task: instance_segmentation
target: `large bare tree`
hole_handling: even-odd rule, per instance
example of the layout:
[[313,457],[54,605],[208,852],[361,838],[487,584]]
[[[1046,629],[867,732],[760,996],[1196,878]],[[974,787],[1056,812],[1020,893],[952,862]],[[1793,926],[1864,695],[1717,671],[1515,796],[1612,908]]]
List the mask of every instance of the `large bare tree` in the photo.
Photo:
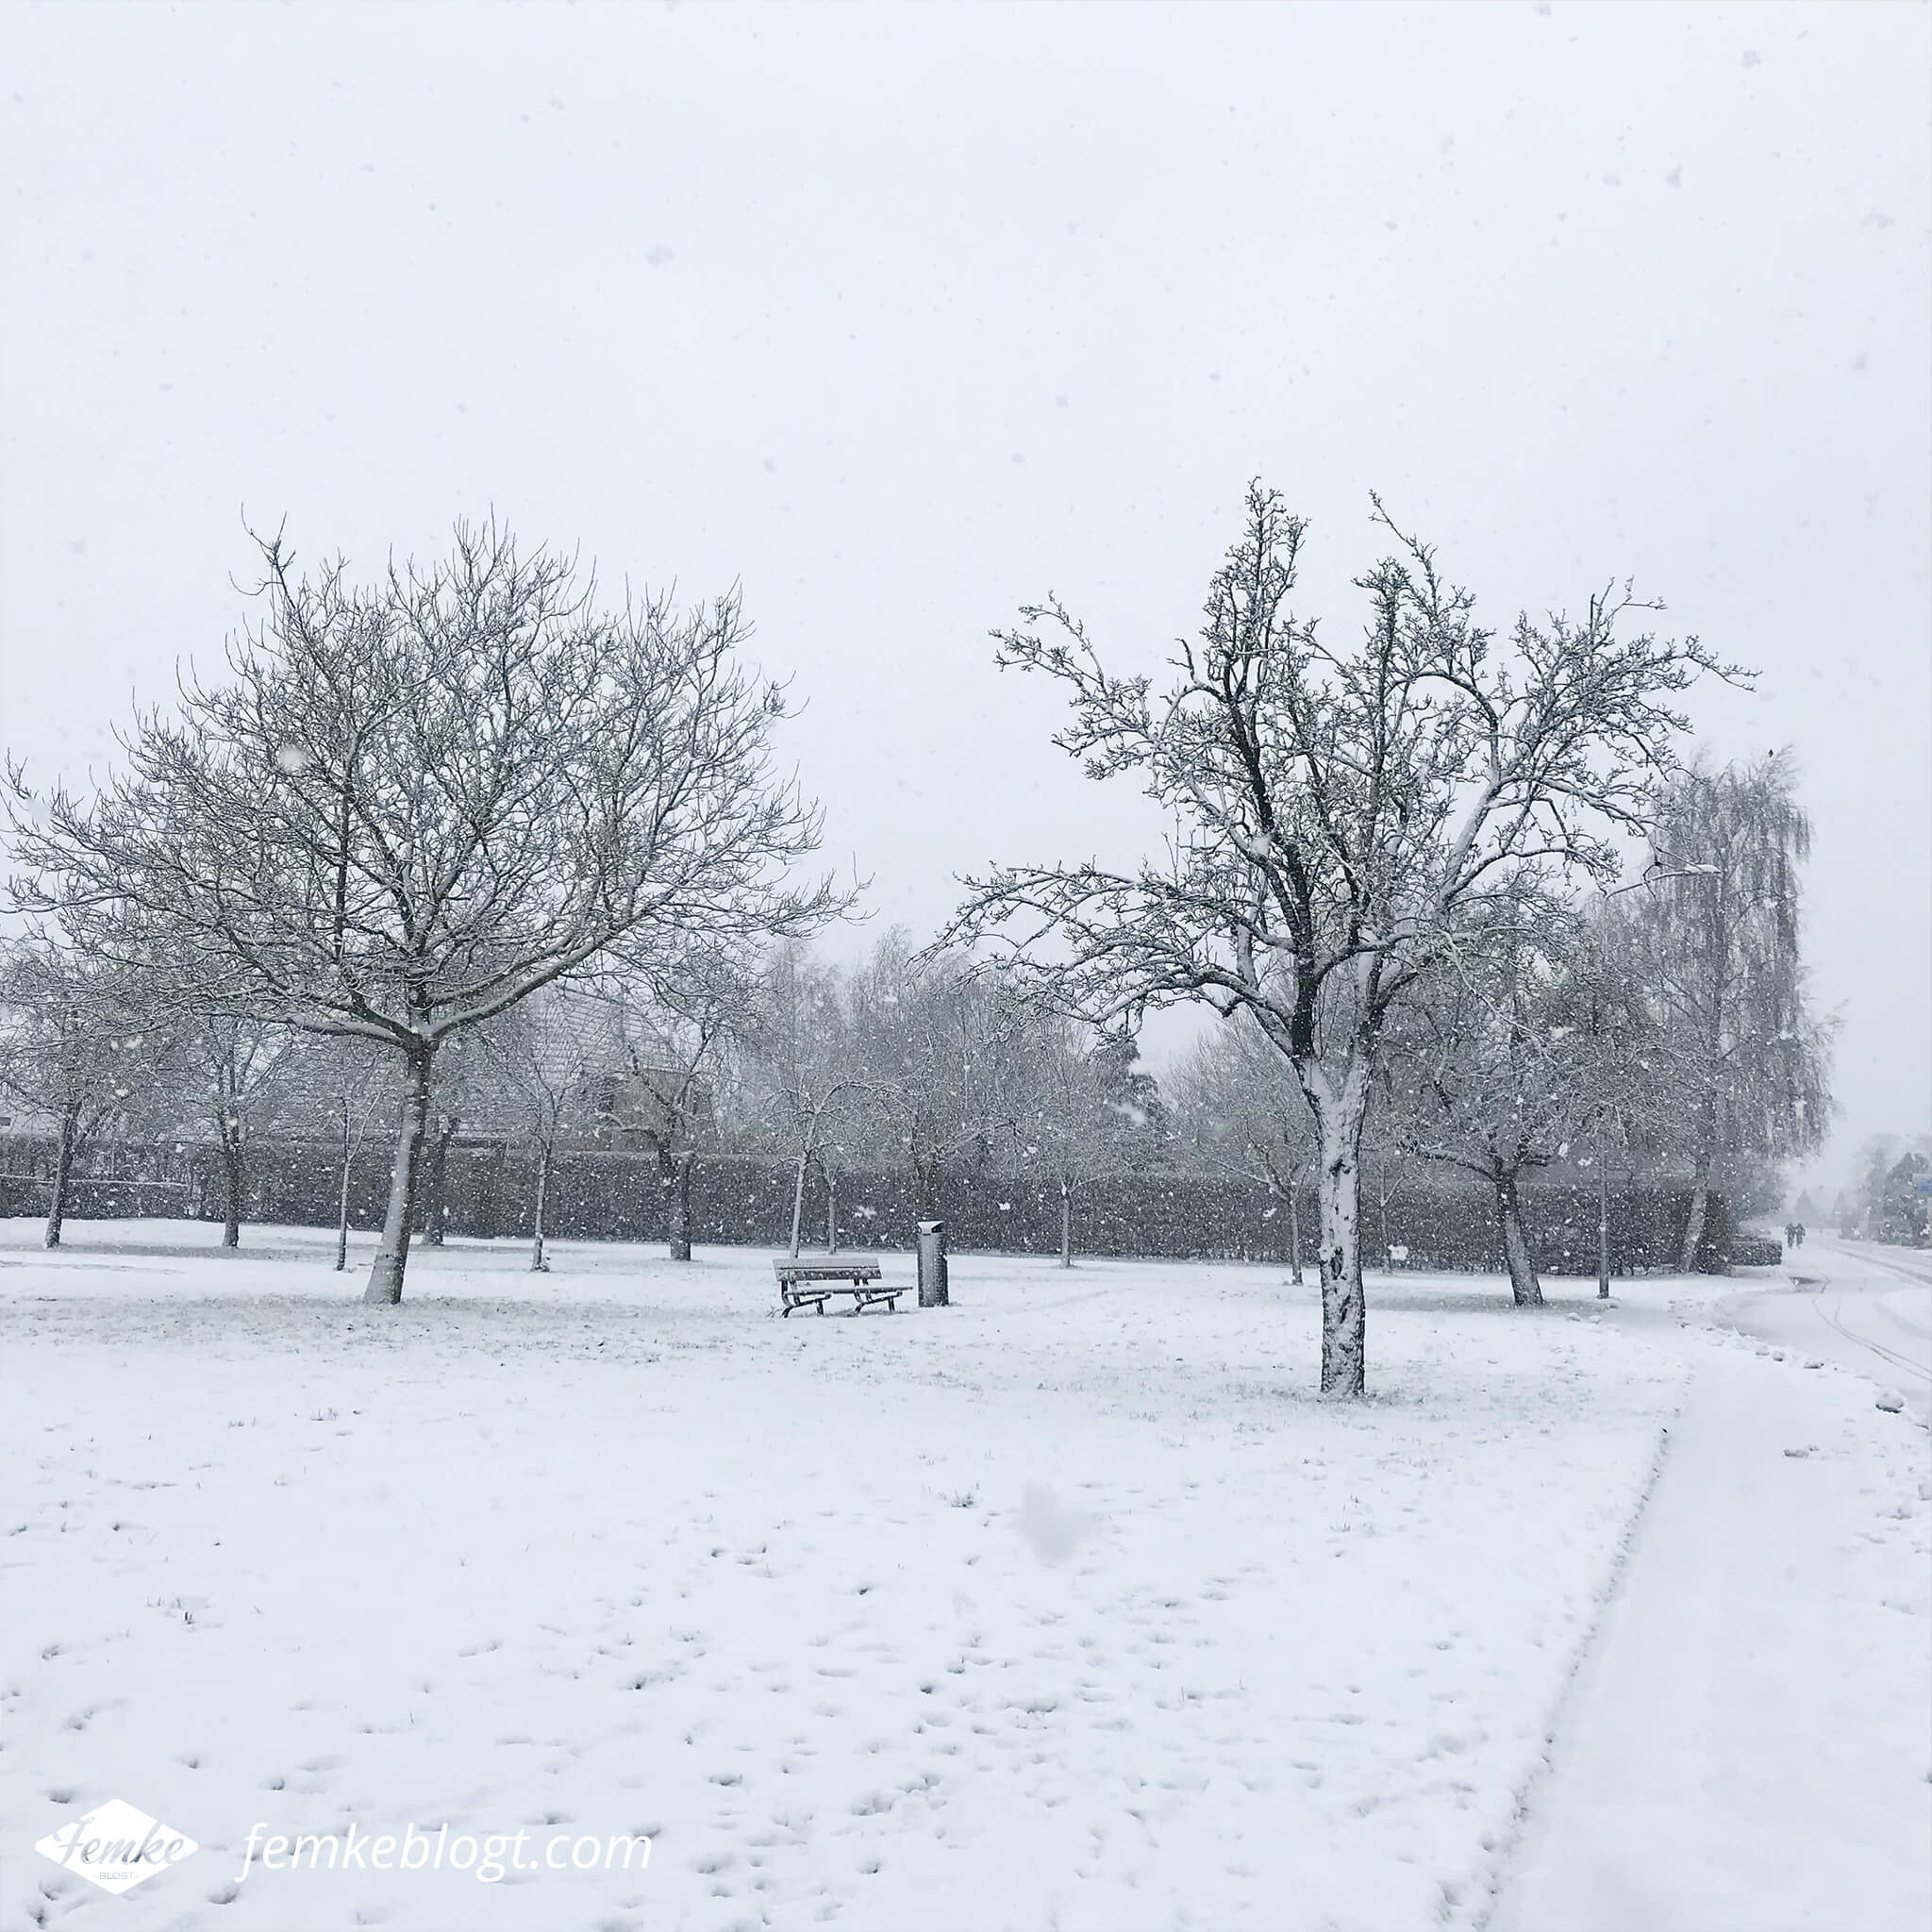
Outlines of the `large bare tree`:
[[176,710],[142,712],[124,740],[124,767],[89,797],[58,787],[41,804],[14,766],[15,903],[63,906],[100,955],[165,974],[196,1006],[380,1043],[401,1059],[404,1091],[387,1214],[366,1299],[400,1300],[436,1055],[443,1043],[630,941],[702,932],[714,941],[810,930],[833,904],[828,886],[793,884],[791,869],[818,843],[818,811],[773,770],[770,735],[786,704],[741,660],[747,629],[736,593],[687,610],[659,596],[601,608],[593,579],[551,550],[524,551],[495,524],[458,527],[448,559],[356,586],[341,559],[301,577],[280,537],[262,542],[264,615],[229,640],[225,680],[184,679]]
[[1391,1008],[1475,908],[1536,868],[1613,874],[1617,830],[1642,825],[1685,720],[1672,701],[1703,671],[1740,676],[1696,643],[1624,631],[1636,604],[1628,590],[1591,598],[1583,618],[1520,616],[1506,639],[1476,623],[1472,596],[1441,575],[1434,553],[1375,512],[1394,548],[1357,582],[1369,608],[1359,641],[1339,646],[1290,608],[1306,525],[1258,483],[1248,490],[1243,533],[1213,577],[1199,638],[1178,643],[1173,682],[1157,695],[1151,677],[1108,671],[1079,621],[1056,599],[1023,610],[1024,626],[999,634],[999,662],[1043,673],[1066,688],[1074,718],[1055,741],[1098,779],[1131,773],[1174,823],[1166,855],[1127,872],[1053,862],[999,868],[974,882],[948,938],[1000,946],[1071,1010],[1102,1024],[1186,999],[1249,1013],[1293,1069],[1321,1135],[1322,1390],[1348,1397],[1365,1392],[1365,1318],[1358,1240],[1361,1137],[1378,1050]]

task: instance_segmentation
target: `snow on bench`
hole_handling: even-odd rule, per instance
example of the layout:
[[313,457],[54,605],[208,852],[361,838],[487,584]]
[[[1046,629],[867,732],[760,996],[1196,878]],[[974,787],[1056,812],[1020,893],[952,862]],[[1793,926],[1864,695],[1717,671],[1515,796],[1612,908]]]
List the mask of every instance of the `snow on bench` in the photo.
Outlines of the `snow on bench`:
[[780,1286],[783,1315],[788,1316],[796,1308],[809,1304],[823,1316],[825,1302],[837,1294],[850,1294],[855,1301],[850,1313],[857,1315],[873,1303],[884,1301],[890,1312],[896,1312],[896,1298],[910,1290],[906,1285],[886,1285],[880,1281],[881,1271],[875,1257],[860,1256],[825,1256],[774,1258],[773,1265]]

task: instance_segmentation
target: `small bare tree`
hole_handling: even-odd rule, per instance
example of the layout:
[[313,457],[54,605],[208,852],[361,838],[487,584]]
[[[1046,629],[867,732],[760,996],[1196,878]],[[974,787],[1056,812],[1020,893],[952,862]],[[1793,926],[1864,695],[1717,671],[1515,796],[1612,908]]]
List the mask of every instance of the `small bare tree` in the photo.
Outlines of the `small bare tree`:
[[906,1163],[913,1173],[919,1215],[931,1219],[940,1213],[941,1178],[947,1166],[963,1158],[986,1167],[1002,1137],[1012,1146],[1018,1133],[1019,1054],[1033,1010],[1012,975],[975,972],[964,958],[932,948],[914,954],[897,931],[886,935],[853,982],[854,1015],[864,1081],[886,1158]]
[[296,1032],[290,1035],[277,1073],[276,1127],[303,1139],[334,1145],[338,1153],[335,1273],[347,1271],[354,1158],[375,1118],[393,1102],[398,1068],[393,1055],[365,1040]]
[[796,1258],[802,1246],[807,1183],[814,1160],[821,1162],[827,1178],[827,1249],[837,1246],[837,1181],[839,1131],[863,1108],[866,1091],[840,974],[791,945],[778,952],[759,986],[742,1056],[746,1103],[757,1123],[758,1138],[784,1155],[794,1174],[789,1253]]
[[1178,644],[1174,683],[1157,698],[1150,677],[1109,673],[1078,621],[1056,600],[1023,610],[1024,627],[1000,634],[1000,663],[1042,672],[1066,687],[1074,720],[1055,741],[1098,779],[1132,772],[1174,824],[1166,857],[1129,872],[1052,863],[1000,868],[974,883],[946,939],[997,943],[1068,1009],[1102,1025],[1184,999],[1249,1013],[1293,1070],[1321,1133],[1322,1390],[1340,1396],[1366,1392],[1365,1318],[1359,1258],[1360,1148],[1373,1075],[1391,1008],[1476,908],[1535,867],[1614,873],[1616,830],[1642,825],[1685,720],[1670,701],[1704,671],[1738,677],[1698,644],[1621,634],[1631,594],[1592,597],[1584,619],[1519,617],[1507,642],[1475,622],[1471,595],[1441,577],[1432,550],[1404,535],[1374,507],[1395,549],[1360,580],[1369,618],[1359,644],[1339,648],[1290,608],[1306,525],[1258,484],[1249,489],[1243,534],[1213,578],[1199,640]]
[[1384,1136],[1395,1150],[1476,1175],[1491,1191],[1499,1240],[1517,1306],[1538,1306],[1543,1302],[1537,1263],[1523,1218],[1519,1189],[1524,1174],[1562,1158],[1585,1131],[1606,1092],[1596,1056],[1605,1032],[1591,963],[1591,941],[1573,908],[1546,894],[1494,902],[1441,960],[1392,1021],[1386,1053]]
[[594,1124],[599,1096],[611,1072],[622,1063],[625,1043],[622,1017],[607,1001],[575,995],[563,989],[547,989],[482,1029],[481,1041],[525,1111],[537,1157],[532,1219],[531,1271],[547,1273],[546,1217],[551,1180],[559,1139],[573,1126],[587,1130]]
[[1300,1191],[1315,1170],[1321,1147],[1307,1102],[1291,1066],[1248,1015],[1237,1011],[1200,1041],[1183,1063],[1173,1085],[1183,1153],[1215,1172],[1259,1184],[1289,1217],[1291,1282],[1303,1284],[1303,1237]]
[[1059,1212],[1059,1258],[1062,1269],[1073,1268],[1073,1208],[1075,1189],[1105,1166],[1111,1141],[1106,1083],[1073,1023],[1048,1016],[1034,1032],[1027,1056],[1030,1074],[1018,1106],[1029,1152],[1038,1147],[1058,1186]]
[[176,1047],[173,1030],[162,1023],[139,979],[43,931],[11,940],[0,951],[0,1090],[49,1123],[54,1141],[44,1246],[60,1246],[75,1167],[96,1138],[140,1114],[153,1111],[166,1088]]
[[224,1247],[237,1248],[246,1206],[248,1146],[272,1118],[281,1095],[281,1082],[288,1066],[291,1038],[287,1028],[244,1014],[217,1011],[193,1015],[179,1031],[185,1078],[200,1088],[199,1108],[213,1132],[223,1169],[225,1204]]
[[818,843],[818,812],[773,773],[769,745],[783,696],[741,667],[746,626],[735,593],[685,612],[659,597],[601,612],[593,585],[566,557],[522,550],[495,525],[458,527],[451,558],[430,568],[394,567],[376,585],[357,590],[340,561],[300,579],[279,537],[263,543],[265,618],[230,641],[227,683],[184,682],[177,716],[143,712],[125,740],[125,769],[87,799],[58,788],[39,807],[13,766],[14,903],[67,908],[103,956],[165,974],[198,1007],[378,1043],[400,1059],[404,1090],[387,1215],[365,1299],[400,1300],[437,1055],[445,1042],[606,956],[622,941],[703,934],[713,943],[809,930],[835,908],[829,886],[792,886],[789,870]]
[[1011,1091],[1021,1165],[1050,1174],[1058,1192],[1060,1265],[1074,1266],[1074,1206],[1082,1186],[1099,1177],[1142,1165],[1152,1144],[1146,1109],[1136,1103],[1137,1088],[1152,1098],[1152,1077],[1133,1070],[1138,1049],[1132,1039],[1096,1040],[1091,1030],[1050,1010],[1028,1011],[1022,1008],[1020,1031],[1011,1049]]
[[698,938],[645,955],[631,948],[621,966],[597,979],[597,991],[620,1016],[618,1053],[626,1100],[618,1111],[618,1123],[643,1136],[655,1151],[667,1216],[667,1243],[670,1259],[689,1262],[691,1257],[691,1190],[699,1141],[714,1125],[715,1107],[712,1075],[725,1050],[751,1024],[756,1001],[753,944]]
[[468,1051],[473,1036],[460,1032],[451,1038],[440,1053],[430,1094],[425,1138],[425,1157],[418,1216],[425,1244],[441,1248],[446,1241],[450,1153],[475,1104],[473,1070],[476,1058]]
[[336,1050],[331,1056],[329,1089],[333,1108],[340,1124],[341,1161],[335,1272],[346,1272],[354,1158],[369,1127],[382,1106],[391,1084],[391,1067],[390,1059],[362,1040],[333,1040],[325,1042]]

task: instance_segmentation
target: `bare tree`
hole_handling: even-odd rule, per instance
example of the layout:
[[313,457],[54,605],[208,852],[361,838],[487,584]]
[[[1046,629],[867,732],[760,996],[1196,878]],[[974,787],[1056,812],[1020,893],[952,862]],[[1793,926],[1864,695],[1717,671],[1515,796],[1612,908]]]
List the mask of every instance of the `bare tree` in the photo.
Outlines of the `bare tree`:
[[372,1121],[384,1101],[389,1084],[390,1059],[361,1041],[334,1041],[332,1096],[341,1127],[341,1161],[335,1271],[346,1272],[354,1159]]
[[633,950],[624,966],[598,978],[598,992],[621,1015],[622,1097],[615,1115],[618,1124],[641,1134],[655,1150],[667,1213],[668,1250],[672,1260],[691,1259],[691,1188],[700,1140],[715,1125],[715,1095],[711,1078],[727,1047],[751,1023],[756,1002],[755,955],[749,943],[716,942],[702,936],[644,957]]
[[430,1093],[425,1137],[425,1159],[417,1217],[426,1245],[441,1247],[445,1241],[448,1215],[449,1161],[451,1149],[475,1108],[474,1074],[476,1058],[468,1051],[473,1036],[460,1032],[450,1039],[440,1052]]
[[1475,908],[1534,868],[1615,871],[1614,832],[1646,823],[1650,793],[1687,723],[1670,701],[1705,670],[1738,677],[1698,644],[1620,634],[1636,603],[1628,591],[1591,598],[1584,620],[1518,618],[1507,643],[1475,623],[1471,594],[1441,577],[1433,552],[1375,513],[1396,548],[1358,582],[1370,605],[1365,635],[1354,649],[1336,648],[1289,608],[1306,525],[1258,484],[1249,489],[1243,535],[1213,579],[1199,640],[1178,644],[1175,681],[1156,699],[1150,678],[1108,673],[1079,623],[1057,599],[1023,611],[1025,627],[1000,634],[1000,663],[1043,672],[1066,687],[1074,718],[1055,741],[1098,779],[1131,772],[1174,824],[1166,856],[1129,873],[1052,863],[1001,868],[974,883],[946,939],[996,941],[1068,1009],[1102,1025],[1184,999],[1251,1013],[1299,1081],[1321,1133],[1322,1390],[1349,1397],[1365,1392],[1365,1322],[1358,1240],[1361,1141],[1373,1074],[1391,1008]]
[[1074,1023],[1049,1013],[1030,1031],[1024,1054],[1017,1108],[1028,1156],[1040,1157],[1058,1186],[1059,1209],[1059,1258],[1062,1269],[1073,1267],[1073,1208],[1075,1188],[1103,1169],[1110,1146],[1108,1101],[1104,1072],[1085,1047]]
[[1307,1101],[1291,1065],[1246,1013],[1237,1010],[1198,1042],[1172,1083],[1184,1155],[1213,1171],[1261,1185],[1289,1217],[1291,1278],[1297,1287],[1303,1283],[1303,1234],[1300,1210],[1300,1189],[1315,1170],[1320,1145]]
[[538,1158],[532,1214],[532,1272],[547,1272],[546,1212],[555,1158],[560,1138],[573,1124],[588,1131],[597,1113],[600,1094],[611,1073],[623,1063],[625,1042],[622,1017],[608,1003],[554,988],[536,994],[480,1031],[480,1040],[524,1108]]
[[793,887],[789,869],[817,844],[818,812],[772,772],[769,739],[784,699],[740,664],[746,627],[736,593],[687,612],[658,597],[600,612],[594,583],[552,552],[524,553],[495,525],[459,526],[447,562],[393,568],[374,587],[355,589],[341,560],[300,579],[279,537],[263,543],[265,617],[229,641],[227,683],[184,682],[177,716],[142,713],[124,741],[126,769],[86,799],[58,788],[39,807],[12,767],[16,904],[66,906],[105,957],[162,972],[198,1006],[380,1044],[401,1059],[404,1090],[387,1215],[365,1299],[400,1300],[437,1054],[446,1041],[605,956],[621,941],[702,933],[716,942],[810,930],[835,906],[828,885]]
[[49,1205],[43,1238],[48,1249],[60,1245],[75,1166],[99,1135],[155,1107],[165,1093],[175,1044],[172,1029],[161,1022],[138,981],[118,968],[42,931],[10,940],[0,952],[0,1090],[49,1123],[54,1141]]
[[1712,768],[1702,759],[1677,776],[1664,797],[1653,838],[1653,889],[1636,899],[1633,914],[1648,979],[1686,1082],[1679,1091],[1681,1140],[1691,1168],[1692,1196],[1682,1241],[1681,1266],[1692,1270],[1705,1235],[1712,1179],[1724,1162],[1740,1180],[1753,1164],[1774,1166],[1816,1151],[1830,1125],[1830,1055],[1836,1024],[1812,1012],[1802,952],[1801,868],[1809,852],[1810,823],[1796,797],[1797,763],[1788,752],[1741,767]]
[[1592,1023],[1594,976],[1590,970],[1591,943],[1573,908],[1545,893],[1491,902],[1483,920],[1473,923],[1392,1019],[1384,1057],[1385,1138],[1399,1151],[1476,1175],[1491,1191],[1500,1242],[1517,1306],[1539,1306],[1543,1302],[1537,1264],[1523,1217],[1518,1188],[1525,1173],[1562,1158],[1584,1131],[1603,1092],[1594,1050],[1603,1029]]
[[1009,1048],[1011,1105],[1022,1169],[1041,1169],[1052,1177],[1058,1194],[1060,1264],[1073,1267],[1074,1202],[1083,1186],[1102,1176],[1145,1167],[1158,1153],[1163,1105],[1152,1076],[1137,1069],[1138,1045],[1130,1037],[1096,1038],[1090,1029],[1048,1009],[1030,1009],[1020,988],[1008,996],[1019,1009],[1020,1028]]
[[866,1090],[841,975],[791,945],[778,952],[758,988],[743,1058],[748,1104],[759,1139],[783,1155],[794,1173],[789,1251],[795,1258],[802,1245],[807,1182],[814,1160],[821,1162],[827,1180],[827,1248],[837,1247],[837,1174],[840,1169],[840,1130],[852,1123],[865,1103]]
[[991,1163],[999,1141],[1011,1147],[1018,1130],[1018,1054],[1031,1009],[1012,976],[974,972],[965,958],[932,949],[914,954],[900,932],[886,935],[853,982],[854,1017],[867,1088],[887,1158],[907,1164],[914,1175],[919,1214],[929,1219],[940,1213],[941,1177],[947,1166],[963,1158],[982,1168]]
[[222,1162],[225,1187],[224,1247],[237,1248],[246,1202],[248,1145],[274,1116],[289,1058],[291,1038],[288,1028],[242,1013],[215,1011],[194,1015],[181,1029],[181,1052],[189,1078],[201,1086],[200,1106],[214,1133]]

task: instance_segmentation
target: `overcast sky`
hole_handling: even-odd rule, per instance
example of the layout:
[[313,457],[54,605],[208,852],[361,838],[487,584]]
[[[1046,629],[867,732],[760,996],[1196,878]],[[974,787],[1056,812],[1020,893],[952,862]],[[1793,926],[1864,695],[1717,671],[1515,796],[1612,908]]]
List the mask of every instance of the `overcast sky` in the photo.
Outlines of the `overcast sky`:
[[134,697],[165,696],[177,657],[214,660],[252,561],[242,517],[372,569],[492,507],[523,535],[579,546],[609,576],[705,593],[741,581],[762,661],[809,704],[787,746],[825,805],[831,855],[871,875],[875,920],[927,935],[955,904],[954,875],[992,859],[1132,852],[1146,823],[1121,786],[1091,787],[1052,749],[1053,693],[993,669],[987,631],[1051,587],[1083,614],[1108,656],[1150,668],[1197,611],[1254,474],[1312,521],[1306,608],[1353,628],[1373,488],[1475,589],[1488,620],[1567,605],[1625,574],[1670,605],[1662,623],[1761,669],[1757,691],[1697,697],[1699,733],[1724,758],[1795,745],[1816,824],[1808,929],[1820,1003],[1843,1014],[1833,1180],[1864,1135],[1932,1125],[1931,52],[1927,8],[1555,5],[1164,8],[8,7],[4,16],[5,208],[0,386],[0,738],[44,778],[103,758]]

